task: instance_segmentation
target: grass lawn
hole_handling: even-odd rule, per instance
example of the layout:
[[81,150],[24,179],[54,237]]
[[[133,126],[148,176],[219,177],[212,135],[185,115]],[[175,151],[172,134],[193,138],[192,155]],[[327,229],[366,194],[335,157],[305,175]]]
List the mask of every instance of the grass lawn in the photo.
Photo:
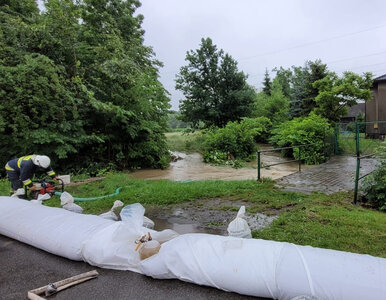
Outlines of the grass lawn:
[[[356,153],[356,145],[355,134],[348,134],[344,135],[340,134],[338,142],[340,151],[344,154],[348,154],[355,155]],[[361,155],[366,155],[375,153],[378,147],[381,145],[382,141],[378,139],[365,138],[365,134],[361,133],[360,136],[360,151]]]
[[192,133],[172,132],[165,134],[167,140],[168,146],[172,151],[176,151],[188,153],[196,152],[203,153],[203,145],[204,137],[199,131],[195,131],[197,132]]
[[[88,197],[104,195],[113,193],[120,186],[124,186],[119,195],[115,197],[85,202],[78,202],[84,209],[84,213],[91,214],[99,214],[110,209],[114,201],[118,199],[126,204],[139,202],[145,205],[155,204],[165,206],[201,199],[220,199],[234,201],[245,201],[249,203],[248,211],[280,215],[270,227],[263,230],[253,232],[253,237],[279,241],[285,241],[303,245],[310,245],[316,247],[327,248],[386,257],[386,214],[351,204],[352,198],[352,193],[339,193],[329,196],[318,193],[306,195],[281,191],[274,187],[272,182],[259,183],[255,181],[195,181],[187,183],[166,181],[149,181],[132,179],[128,173],[116,173],[108,175],[103,181],[65,188],[75,197]],[[5,180],[0,180],[0,195],[8,195],[9,183]],[[55,196],[44,204],[51,206],[60,206],[59,198]],[[225,208],[219,206],[219,210]]]

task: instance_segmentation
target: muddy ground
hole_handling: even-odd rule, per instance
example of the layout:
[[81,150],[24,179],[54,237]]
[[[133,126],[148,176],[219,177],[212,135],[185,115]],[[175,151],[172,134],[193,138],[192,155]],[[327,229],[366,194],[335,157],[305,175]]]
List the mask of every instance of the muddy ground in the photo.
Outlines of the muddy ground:
[[[155,206],[146,206],[146,216],[153,220],[155,224],[154,230],[172,229],[181,234],[194,232],[215,234],[222,235],[228,235],[227,228],[230,222],[236,218],[239,208],[243,205],[248,208],[250,203],[242,201],[232,201],[220,199],[212,199],[208,200],[204,199],[181,204],[173,206],[167,208]],[[252,214],[247,212],[245,218],[251,230],[258,230],[270,225],[278,216],[277,215],[269,216],[259,213]]]

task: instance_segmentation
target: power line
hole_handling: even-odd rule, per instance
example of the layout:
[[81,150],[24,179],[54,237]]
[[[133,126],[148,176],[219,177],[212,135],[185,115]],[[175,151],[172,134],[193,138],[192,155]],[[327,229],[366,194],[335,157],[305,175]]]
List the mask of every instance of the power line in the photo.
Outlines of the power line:
[[[345,61],[354,59],[378,55],[386,53],[386,51],[382,51],[384,52],[380,52],[369,54],[363,55],[361,56],[353,57],[345,59],[337,60],[324,63],[326,64],[331,64],[335,62]],[[368,67],[386,64],[386,60],[385,62],[372,64],[368,65],[356,66],[346,68],[342,68],[334,69],[338,71],[345,69],[346,70],[356,69],[364,67]],[[252,74],[248,74],[248,77],[253,77],[262,76],[266,73],[256,73]]]
[[329,38],[324,39],[307,43],[301,44],[291,47],[277,50],[260,54],[253,56],[243,58],[239,59],[239,61],[248,60],[254,58],[275,54],[291,50],[309,46],[325,42],[342,38],[362,33],[379,29],[385,27],[386,27],[386,24],[382,24],[384,25],[380,25],[372,27],[362,30],[350,33],[340,35]]
[[342,59],[328,62],[325,63],[327,64],[331,64],[344,61],[352,60],[354,59],[367,57],[380,55],[382,54],[386,54],[386,51],[382,51],[382,52],[373,53],[365,55],[358,56],[349,58]]
[[345,69],[341,68],[337,69],[339,71],[343,70],[347,70],[348,71],[352,69],[356,69],[375,66],[381,65],[385,65],[386,63],[386,62],[382,62],[384,63],[379,63],[367,65],[357,66],[352,67],[348,68],[343,68]]

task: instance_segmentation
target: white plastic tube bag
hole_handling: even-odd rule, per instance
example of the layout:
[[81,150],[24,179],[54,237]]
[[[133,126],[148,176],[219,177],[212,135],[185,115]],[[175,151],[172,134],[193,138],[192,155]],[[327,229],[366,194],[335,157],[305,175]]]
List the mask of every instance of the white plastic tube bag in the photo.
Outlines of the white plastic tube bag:
[[129,222],[121,222],[119,221],[101,230],[85,242],[82,248],[82,259],[92,265],[104,268],[122,270],[127,270],[139,272],[139,265],[140,259],[139,252],[135,250],[136,248],[136,241],[140,239],[141,236],[147,233],[145,228],[141,226],[137,226],[133,223]]
[[229,224],[227,229],[229,236],[244,238],[252,238],[251,231],[247,222],[244,218],[245,214],[245,206],[241,206],[239,210],[235,219]]
[[67,210],[70,211],[81,214],[83,213],[83,208],[80,206],[74,203],[74,199],[72,195],[67,192],[63,192],[60,197],[62,208]]
[[184,234],[162,245],[159,253],[145,260],[140,263],[140,270],[146,275],[161,279],[169,279],[173,278],[247,295],[277,299],[291,299],[298,296],[311,296],[317,299],[333,300],[373,299],[385,299],[386,289],[384,282],[386,275],[386,259],[365,255],[301,246],[285,243],[253,239],[247,239],[201,234]]
[[0,197],[0,234],[7,236],[41,249],[51,253],[65,257],[74,260],[83,260],[81,252],[84,242],[99,231],[115,222],[103,219],[97,216],[77,214],[63,209],[34,204],[29,201],[11,197]]
[[135,203],[124,207],[120,212],[122,222],[116,222],[95,234],[85,242],[82,251],[83,260],[93,265],[105,268],[123,270],[128,270],[141,273],[139,265],[141,259],[140,252],[136,250],[139,239],[144,235],[151,234],[153,242],[164,243],[179,235],[174,231],[169,229],[159,232],[143,227],[145,209],[140,203]]
[[118,200],[116,200],[113,205],[111,209],[108,212],[100,214],[99,217],[106,218],[104,219],[109,219],[114,221],[118,221],[119,219],[117,214],[117,210],[124,205],[122,201]]
[[145,209],[141,204],[137,203],[123,207],[120,214],[122,221],[120,222],[116,222],[112,225],[100,231],[91,238],[85,241],[82,251],[83,259],[90,264],[105,268],[124,270],[129,270],[139,272],[139,268],[140,256],[138,251],[136,251],[136,241],[140,239],[141,236],[147,233],[146,228],[142,227]]
[[133,219],[142,220],[142,221],[141,225],[147,228],[152,229],[154,226],[154,222],[150,219],[145,216],[144,217],[145,209],[140,203],[136,203],[125,206],[120,213],[121,219],[124,223]]

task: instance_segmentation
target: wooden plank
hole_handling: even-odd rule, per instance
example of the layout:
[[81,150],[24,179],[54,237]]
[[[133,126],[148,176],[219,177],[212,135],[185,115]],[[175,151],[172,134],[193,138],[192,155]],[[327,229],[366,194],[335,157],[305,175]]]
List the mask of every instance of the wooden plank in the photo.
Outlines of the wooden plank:
[[65,280],[58,281],[52,284],[49,284],[33,290],[28,291],[28,298],[32,300],[42,300],[46,299],[41,297],[38,295],[45,293],[46,297],[47,296],[51,295],[71,286],[78,284],[91,279],[95,278],[100,274],[95,270],[92,271],[84,273],[64,279]]

